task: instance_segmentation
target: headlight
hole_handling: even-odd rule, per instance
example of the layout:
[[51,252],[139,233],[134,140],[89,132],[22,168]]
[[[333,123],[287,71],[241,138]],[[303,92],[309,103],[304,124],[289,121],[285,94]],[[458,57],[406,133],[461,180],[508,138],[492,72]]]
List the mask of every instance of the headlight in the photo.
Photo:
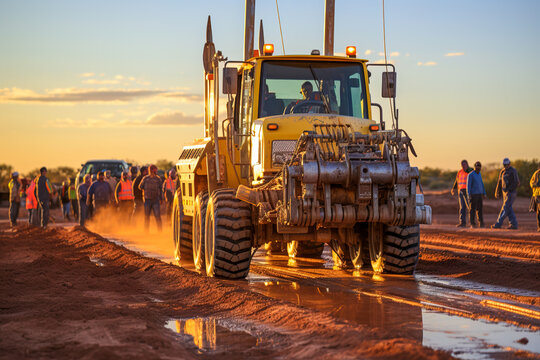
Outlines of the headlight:
[[282,167],[286,162],[290,160],[296,147],[297,140],[273,140],[272,143],[272,167],[276,168]]

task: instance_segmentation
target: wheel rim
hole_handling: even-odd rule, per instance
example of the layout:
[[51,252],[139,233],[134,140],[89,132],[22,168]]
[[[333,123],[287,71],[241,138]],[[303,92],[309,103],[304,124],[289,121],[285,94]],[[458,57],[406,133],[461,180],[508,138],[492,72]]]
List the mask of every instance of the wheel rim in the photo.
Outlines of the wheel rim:
[[201,244],[202,238],[201,240],[200,219],[200,210],[198,206],[195,207],[195,212],[193,220],[192,240],[193,246],[193,261],[196,269],[200,271],[201,265]]
[[210,203],[207,210],[207,214],[205,230],[205,254],[206,268],[207,276],[214,276],[214,227],[213,208],[213,204]]
[[180,239],[179,218],[179,210],[177,206],[175,205],[173,209],[173,240],[175,249],[174,256],[176,261],[180,261]]

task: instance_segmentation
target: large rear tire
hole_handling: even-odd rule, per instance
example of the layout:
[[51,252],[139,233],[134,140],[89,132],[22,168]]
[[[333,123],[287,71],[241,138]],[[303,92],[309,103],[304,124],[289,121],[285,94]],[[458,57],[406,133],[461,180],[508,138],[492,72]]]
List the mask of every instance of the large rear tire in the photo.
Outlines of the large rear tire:
[[176,261],[187,260],[192,258],[192,221],[191,217],[185,216],[183,212],[178,194],[176,194],[173,204],[172,221],[172,228],[174,248],[174,256]]
[[323,252],[324,248],[324,243],[321,243],[309,241],[289,241],[287,244],[287,252],[289,257],[294,258],[298,257],[315,258],[320,258]]
[[369,245],[372,269],[377,273],[406,274],[413,274],[419,257],[419,246],[420,238],[419,225],[407,226],[391,226],[374,223],[370,224]]
[[198,270],[204,269],[205,265],[204,253],[205,251],[205,233],[206,213],[208,201],[208,194],[206,190],[197,195],[194,206],[194,210],[192,236],[193,260],[195,268]]
[[206,215],[205,232],[205,252],[206,272],[209,277],[213,276],[232,279],[240,279],[248,276],[251,257],[252,232],[251,209],[250,205],[236,198],[236,189],[220,189],[214,191],[208,202]]

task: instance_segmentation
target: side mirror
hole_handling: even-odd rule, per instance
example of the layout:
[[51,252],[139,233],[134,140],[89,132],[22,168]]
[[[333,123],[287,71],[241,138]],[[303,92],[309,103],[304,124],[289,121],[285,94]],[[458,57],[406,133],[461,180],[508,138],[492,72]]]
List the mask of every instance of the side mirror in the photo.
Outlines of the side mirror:
[[382,75],[382,97],[385,98],[395,98],[396,96],[396,83],[397,73],[395,72],[383,72]]
[[235,68],[224,68],[223,71],[223,93],[226,94],[236,94],[237,90],[237,69]]

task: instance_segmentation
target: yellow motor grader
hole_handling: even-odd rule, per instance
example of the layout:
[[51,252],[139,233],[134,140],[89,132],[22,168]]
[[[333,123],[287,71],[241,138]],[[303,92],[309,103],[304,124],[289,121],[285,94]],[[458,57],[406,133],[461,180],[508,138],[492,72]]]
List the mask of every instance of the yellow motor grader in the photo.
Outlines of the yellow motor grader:
[[[392,112],[394,127],[387,130],[381,106],[371,102],[368,67],[381,65],[356,58],[355,47],[347,47],[345,56],[322,55],[316,50],[307,55],[273,56],[273,45],[260,42],[258,50],[253,50],[253,24],[246,9],[245,60],[229,61],[214,47],[209,16],[203,56],[205,93],[204,137],[184,147],[176,164],[180,185],[175,195],[172,222],[176,260],[193,260],[196,268],[211,276],[242,279],[247,276],[254,251],[261,246],[278,251],[286,251],[290,257],[321,256],[325,242],[331,247],[336,264],[343,266],[370,267],[377,273],[411,274],[414,270],[419,256],[419,224],[431,224],[431,208],[423,203],[423,195],[416,193],[420,172],[409,164],[409,151],[414,152],[409,135],[397,125],[397,109]],[[382,95],[395,105],[396,74],[393,65],[385,63],[382,75]],[[220,119],[220,92],[227,96],[227,118]],[[379,109],[380,118],[376,122],[371,115],[374,107]]]

